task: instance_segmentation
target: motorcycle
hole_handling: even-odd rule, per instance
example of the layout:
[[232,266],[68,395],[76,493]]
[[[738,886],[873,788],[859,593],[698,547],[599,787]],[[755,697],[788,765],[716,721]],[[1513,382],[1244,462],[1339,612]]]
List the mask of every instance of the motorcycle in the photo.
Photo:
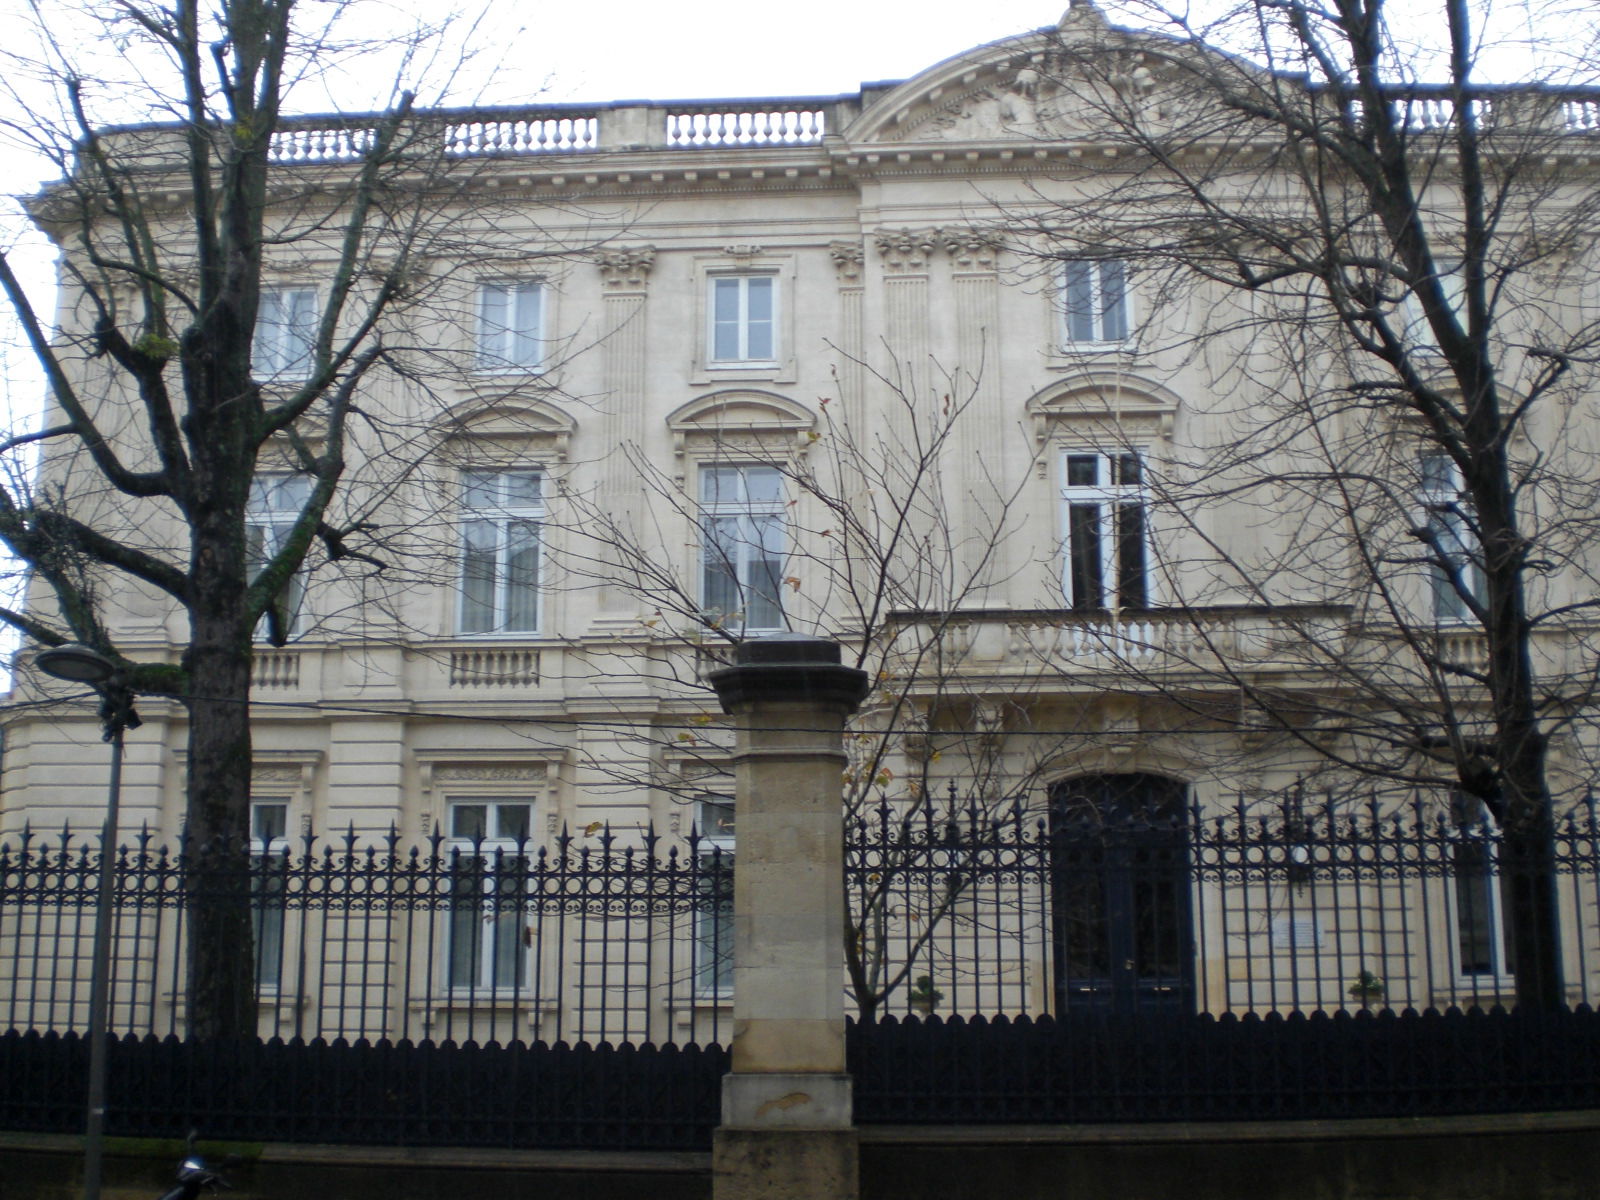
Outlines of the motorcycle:
[[177,1172],[175,1185],[162,1196],[159,1200],[196,1200],[205,1189],[218,1190],[227,1189],[231,1186],[219,1171],[212,1169],[197,1155],[191,1152],[180,1163]]

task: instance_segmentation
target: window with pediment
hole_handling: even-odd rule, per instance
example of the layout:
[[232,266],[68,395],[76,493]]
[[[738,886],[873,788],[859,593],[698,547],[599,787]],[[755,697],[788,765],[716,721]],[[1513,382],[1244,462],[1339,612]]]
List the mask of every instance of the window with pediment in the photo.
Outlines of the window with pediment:
[[456,580],[453,587],[453,627],[461,635],[538,635],[548,624],[545,594],[541,585],[549,497],[555,494],[575,421],[551,404],[519,397],[512,400],[468,402],[449,415],[436,456],[440,494],[452,499]]
[[1152,463],[1171,436],[1177,400],[1158,388],[1133,387],[1126,377],[1108,373],[1042,392],[1028,404],[1034,427],[1039,477],[1055,484],[1062,595],[1067,607],[1086,610],[1146,608],[1161,602],[1156,585],[1156,545],[1151,484]]

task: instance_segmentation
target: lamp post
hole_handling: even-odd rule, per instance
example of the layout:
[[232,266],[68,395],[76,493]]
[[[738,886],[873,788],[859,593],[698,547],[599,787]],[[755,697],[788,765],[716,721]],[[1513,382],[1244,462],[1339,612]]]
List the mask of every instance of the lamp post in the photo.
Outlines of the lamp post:
[[101,715],[105,739],[111,743],[112,754],[106,806],[101,835],[97,903],[93,932],[88,1033],[90,1045],[89,1082],[86,1102],[84,1200],[100,1200],[103,1162],[109,1018],[111,923],[114,894],[114,849],[121,785],[124,731],[138,724],[117,664],[103,654],[77,643],[42,650],[33,661],[40,670],[58,679],[92,686],[102,697]]

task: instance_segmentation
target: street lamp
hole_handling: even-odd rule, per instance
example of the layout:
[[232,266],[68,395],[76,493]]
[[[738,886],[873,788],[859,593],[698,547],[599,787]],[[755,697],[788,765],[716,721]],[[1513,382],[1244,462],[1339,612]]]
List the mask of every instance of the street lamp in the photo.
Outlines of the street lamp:
[[137,724],[117,663],[90,647],[71,643],[41,651],[33,661],[40,670],[60,680],[92,686],[101,696],[105,739],[113,746],[105,814],[101,834],[97,905],[93,932],[89,1016],[90,1063],[86,1106],[84,1200],[100,1200],[104,1149],[112,905],[114,898],[114,849],[121,784],[124,730]]

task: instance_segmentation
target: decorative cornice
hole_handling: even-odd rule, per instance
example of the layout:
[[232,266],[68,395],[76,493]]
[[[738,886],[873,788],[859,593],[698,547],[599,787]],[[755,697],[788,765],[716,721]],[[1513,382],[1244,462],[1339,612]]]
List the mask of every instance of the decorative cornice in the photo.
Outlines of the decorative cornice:
[[632,248],[603,250],[595,253],[594,259],[602,274],[603,287],[614,290],[628,290],[643,291],[656,254],[655,248],[649,245]]

